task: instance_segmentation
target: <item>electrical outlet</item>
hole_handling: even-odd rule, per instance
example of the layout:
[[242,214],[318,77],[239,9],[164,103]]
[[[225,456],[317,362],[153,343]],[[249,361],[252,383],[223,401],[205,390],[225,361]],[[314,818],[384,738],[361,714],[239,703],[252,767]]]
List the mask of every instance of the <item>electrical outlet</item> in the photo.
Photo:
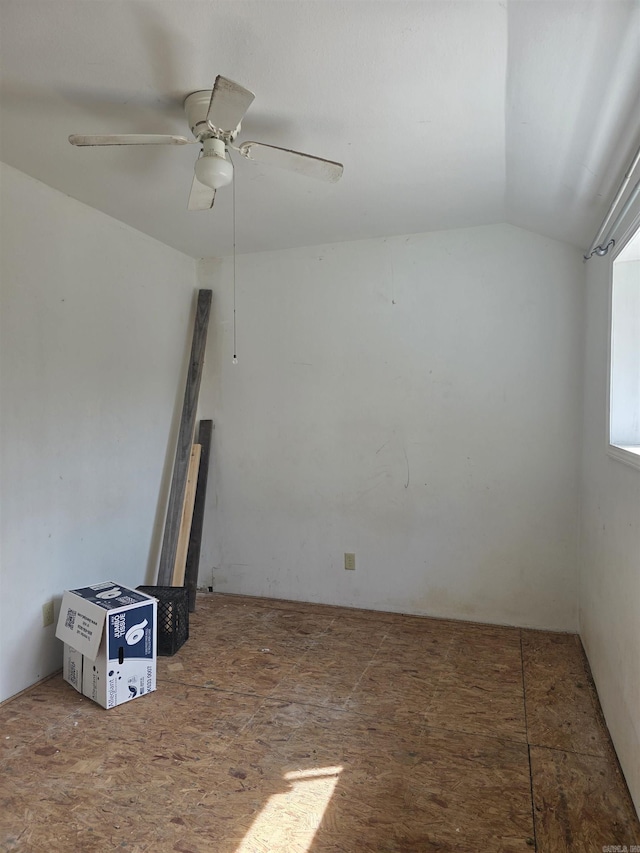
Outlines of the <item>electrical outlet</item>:
[[345,551],[344,558],[344,566],[345,570],[355,570],[355,553],[346,553]]
[[42,605],[42,619],[43,627],[51,626],[54,622],[54,602],[55,601],[51,600]]

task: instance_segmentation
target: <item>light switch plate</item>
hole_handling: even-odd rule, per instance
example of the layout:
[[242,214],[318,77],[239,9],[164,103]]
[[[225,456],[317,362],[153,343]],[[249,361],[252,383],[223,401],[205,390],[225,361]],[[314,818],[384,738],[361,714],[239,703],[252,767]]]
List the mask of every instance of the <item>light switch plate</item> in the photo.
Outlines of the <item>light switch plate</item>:
[[42,621],[43,627],[48,627],[54,623],[54,602],[55,601],[51,600],[42,605]]

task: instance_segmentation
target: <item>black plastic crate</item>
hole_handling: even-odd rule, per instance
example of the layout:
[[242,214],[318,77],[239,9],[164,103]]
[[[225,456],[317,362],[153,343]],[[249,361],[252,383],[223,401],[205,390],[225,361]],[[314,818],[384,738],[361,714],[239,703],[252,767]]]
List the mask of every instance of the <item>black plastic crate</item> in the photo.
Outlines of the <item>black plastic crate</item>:
[[138,590],[156,598],[158,602],[157,611],[157,655],[162,656],[173,656],[186,641],[189,636],[188,590],[184,587],[158,586],[137,586]]

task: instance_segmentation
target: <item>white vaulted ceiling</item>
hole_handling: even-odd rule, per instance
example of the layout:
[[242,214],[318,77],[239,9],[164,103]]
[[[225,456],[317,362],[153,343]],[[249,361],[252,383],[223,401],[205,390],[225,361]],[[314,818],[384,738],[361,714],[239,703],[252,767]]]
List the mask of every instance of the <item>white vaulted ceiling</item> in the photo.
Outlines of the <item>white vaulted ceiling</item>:
[[257,93],[239,136],[304,151],[345,163],[344,178],[334,186],[236,158],[237,249],[245,252],[507,221],[587,248],[640,138],[640,6],[636,0],[557,2],[550,0],[409,1],[395,0],[256,0],[0,0],[1,121],[0,158],[10,165],[194,257],[216,256],[232,250],[231,187],[219,191],[213,211],[186,211],[197,146],[77,149],[68,144],[68,134],[151,132],[189,135],[181,105],[186,93],[211,86],[217,73],[234,79]]

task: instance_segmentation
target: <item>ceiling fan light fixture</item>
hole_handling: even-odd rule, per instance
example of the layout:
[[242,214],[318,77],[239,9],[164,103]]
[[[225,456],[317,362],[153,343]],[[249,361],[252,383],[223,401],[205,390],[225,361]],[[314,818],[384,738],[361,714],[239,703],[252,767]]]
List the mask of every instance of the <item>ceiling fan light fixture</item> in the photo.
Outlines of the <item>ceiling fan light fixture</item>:
[[195,174],[198,181],[202,184],[216,190],[231,183],[233,179],[233,164],[226,159],[226,146],[222,140],[215,138],[203,139],[203,154],[195,163]]

